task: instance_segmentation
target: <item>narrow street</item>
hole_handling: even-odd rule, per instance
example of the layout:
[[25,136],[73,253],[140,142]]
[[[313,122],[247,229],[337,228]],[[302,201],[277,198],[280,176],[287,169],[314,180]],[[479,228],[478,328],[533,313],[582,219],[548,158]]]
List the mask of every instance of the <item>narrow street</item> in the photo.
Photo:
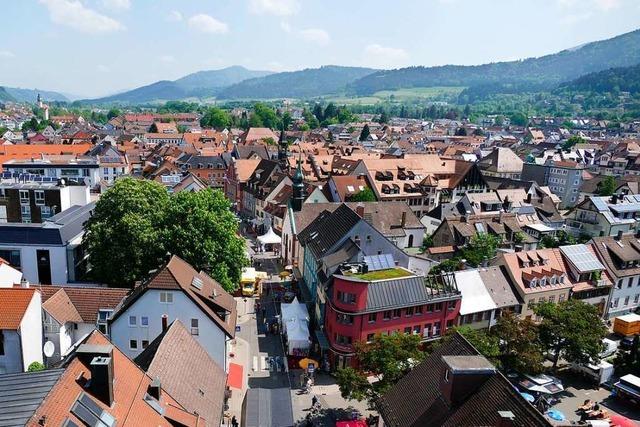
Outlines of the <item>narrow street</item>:
[[[251,237],[248,237],[247,247],[257,270],[268,272],[270,277],[263,285],[263,293],[261,298],[253,297],[237,297],[238,317],[236,338],[231,350],[230,362],[243,365],[243,390],[233,390],[228,413],[240,420],[242,413],[242,401],[248,388],[290,388],[294,421],[296,425],[305,426],[309,417],[314,426],[333,427],[337,419],[350,419],[354,409],[365,417],[369,415],[365,402],[347,401],[341,397],[340,392],[332,376],[318,372],[310,393],[303,393],[300,381],[303,370],[298,368],[288,369],[281,335],[268,332],[268,325],[276,321],[279,314],[278,303],[274,300],[272,292],[267,291],[270,283],[277,283],[281,280],[278,275],[282,268],[277,257],[272,253],[255,253],[251,247]],[[310,415],[313,395],[318,398],[320,409]],[[255,305],[258,300],[262,308],[256,313]],[[263,307],[265,316],[261,315]]]

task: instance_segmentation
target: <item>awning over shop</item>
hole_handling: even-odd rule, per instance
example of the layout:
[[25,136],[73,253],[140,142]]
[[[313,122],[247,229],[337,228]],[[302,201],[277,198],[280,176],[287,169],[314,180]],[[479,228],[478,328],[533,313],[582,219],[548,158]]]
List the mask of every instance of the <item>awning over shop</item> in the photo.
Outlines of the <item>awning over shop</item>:
[[243,366],[235,363],[229,363],[229,371],[227,379],[227,384],[229,387],[233,387],[238,389],[242,389],[243,381]]
[[290,390],[289,388],[266,389],[262,388],[253,388],[247,390],[243,404],[242,427],[290,427],[294,426],[293,414]]

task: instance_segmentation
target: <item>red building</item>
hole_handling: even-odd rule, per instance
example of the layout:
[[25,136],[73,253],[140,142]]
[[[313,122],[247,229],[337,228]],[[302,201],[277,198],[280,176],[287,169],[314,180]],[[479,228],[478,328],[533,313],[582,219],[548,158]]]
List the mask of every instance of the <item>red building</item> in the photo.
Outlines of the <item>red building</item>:
[[453,327],[460,308],[461,294],[458,290],[453,273],[433,276],[418,276],[406,269],[397,267],[367,272],[366,264],[349,264],[334,274],[332,286],[329,290],[325,318],[325,331],[330,345],[329,358],[332,368],[339,368],[353,365],[354,348],[353,344],[358,341],[370,342],[376,334],[403,333],[421,335],[425,341],[441,337],[449,327]]

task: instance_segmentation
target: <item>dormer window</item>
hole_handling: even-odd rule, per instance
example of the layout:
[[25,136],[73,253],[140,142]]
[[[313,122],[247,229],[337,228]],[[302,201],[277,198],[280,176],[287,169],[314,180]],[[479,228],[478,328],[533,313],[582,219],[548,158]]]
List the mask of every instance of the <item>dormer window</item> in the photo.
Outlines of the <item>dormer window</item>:
[[559,277],[559,282],[562,283],[564,282],[565,276],[564,274]]
[[533,288],[537,286],[537,281],[534,277],[530,282],[530,287]]
[[550,283],[551,285],[555,285],[557,281],[557,277],[555,275],[550,278]]
[[540,280],[540,281],[539,285],[541,286],[545,286],[546,284],[546,277],[542,277]]

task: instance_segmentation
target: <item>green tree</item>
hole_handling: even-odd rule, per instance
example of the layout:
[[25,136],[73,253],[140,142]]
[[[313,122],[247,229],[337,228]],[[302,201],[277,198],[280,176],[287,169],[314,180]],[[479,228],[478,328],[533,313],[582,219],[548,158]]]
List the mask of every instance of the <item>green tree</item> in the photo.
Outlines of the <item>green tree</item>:
[[388,123],[389,119],[389,117],[386,111],[383,110],[378,119],[378,123],[383,124],[384,124]]
[[98,281],[119,287],[130,287],[135,281],[146,277],[149,271],[158,267],[166,253],[163,236],[165,215],[169,202],[169,195],[164,187],[154,181],[125,178],[116,181],[114,185],[99,198],[93,214],[87,222],[84,240],[88,252],[92,276]]
[[[253,108],[253,112],[250,119],[250,125],[253,127],[265,127],[273,129],[277,129],[280,128],[281,121],[276,114],[275,110],[265,104],[261,103],[256,103]],[[255,122],[263,124],[261,126],[257,126],[251,123],[253,118],[254,122],[257,118],[258,120]]]
[[497,249],[500,243],[500,238],[495,235],[487,233],[476,233],[467,245],[462,252],[462,256],[471,266],[478,267],[485,259],[485,258],[489,260],[495,257]]
[[231,123],[231,118],[228,112],[217,107],[210,107],[205,113],[201,119],[200,123],[202,127],[207,127],[214,128],[220,130],[230,127]]
[[578,300],[570,299],[557,304],[547,302],[538,304],[533,308],[536,315],[544,317],[539,327],[541,343],[545,349],[553,354],[553,368],[557,366],[558,360],[562,357],[569,362],[578,363],[585,363],[598,358],[598,354],[602,351],[602,341],[607,332],[596,307]]
[[165,217],[165,242],[168,249],[188,262],[197,270],[204,270],[210,273],[226,290],[231,291],[236,288],[240,278],[242,267],[246,265],[244,240],[237,233],[237,223],[236,218],[231,211],[229,202],[224,196],[222,192],[208,189],[197,192],[182,191],[172,196]]
[[500,346],[499,340],[496,336],[488,334],[484,329],[474,329],[468,326],[459,326],[449,330],[448,334],[460,333],[464,337],[485,357],[490,360],[493,364],[499,366],[500,364]]
[[226,290],[233,290],[239,281],[241,268],[246,264],[243,242],[237,234],[237,223],[229,208],[229,203],[219,191],[183,192],[170,196],[163,186],[153,181],[121,178],[98,201],[93,215],[88,221],[84,238],[94,279],[114,286],[129,287],[137,280],[146,278],[149,271],[158,267],[165,258],[167,251],[179,256],[199,270],[207,270]]
[[439,274],[443,272],[452,272],[456,271],[460,269],[460,258],[454,256],[454,258],[443,261],[431,268],[429,271],[430,274]]
[[355,202],[372,202],[376,201],[376,199],[375,194],[371,188],[367,187],[355,194],[348,198],[348,201]]
[[112,108],[108,111],[107,116],[107,118],[110,120],[122,114],[121,110],[120,110],[116,108]]
[[[342,397],[346,399],[367,400],[372,405],[375,400],[399,380],[414,366],[424,358],[424,354],[420,349],[421,336],[406,334],[396,334],[389,335],[376,335],[371,343],[358,342],[354,345],[356,357],[359,363],[357,369],[350,367],[338,370],[336,377]],[[376,376],[376,381],[370,384],[367,380],[368,375]]]
[[455,132],[455,136],[467,136],[467,131],[465,127],[459,127]]
[[359,137],[359,141],[366,141],[367,139],[370,135],[370,130],[368,124],[365,124],[363,128]]
[[45,370],[45,367],[41,362],[35,361],[28,366],[28,372],[36,372]]
[[302,115],[307,125],[312,129],[316,129],[320,126],[320,122],[318,120],[315,115],[305,108],[303,111]]
[[616,179],[612,176],[608,176],[603,180],[602,180],[598,187],[598,196],[610,196],[614,194],[616,190],[617,186]]
[[510,117],[510,122],[512,125],[524,127],[527,126],[528,122],[528,118],[524,113],[520,112],[515,112],[517,113],[513,113]]
[[574,135],[570,137],[563,143],[562,149],[566,151],[570,151],[572,147],[576,145],[576,144],[580,144],[585,143],[585,141],[582,137],[575,135]]
[[538,373],[542,371],[544,358],[539,338],[538,326],[530,319],[521,319],[509,312],[505,312],[498,320],[496,326],[490,332],[499,340],[500,346],[500,354],[498,357],[503,368],[533,374]]

